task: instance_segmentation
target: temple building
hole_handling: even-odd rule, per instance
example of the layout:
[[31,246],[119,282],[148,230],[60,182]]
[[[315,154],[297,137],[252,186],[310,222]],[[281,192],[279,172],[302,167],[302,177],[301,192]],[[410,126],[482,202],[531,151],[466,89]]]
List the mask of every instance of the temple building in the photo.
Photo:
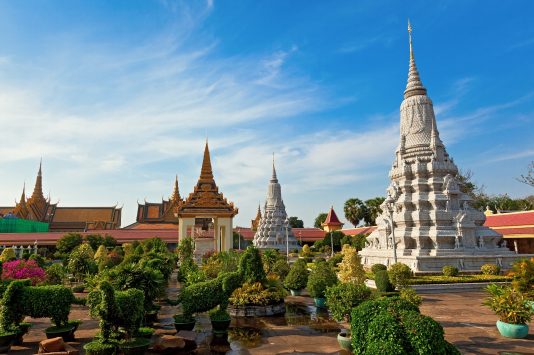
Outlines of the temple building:
[[322,226],[324,231],[328,233],[329,232],[331,232],[341,230],[344,224],[340,221],[332,206],[328,213],[326,218],[324,222],[320,225]]
[[273,158],[272,176],[268,185],[267,198],[265,204],[263,216],[262,215],[254,235],[253,244],[259,248],[267,248],[278,249],[285,252],[288,247],[291,250],[300,248],[287,219],[287,215],[281,192],[281,187],[278,181]]
[[258,227],[260,221],[262,217],[261,211],[261,207],[262,206],[258,205],[258,208],[256,216],[252,221],[251,219],[251,230],[256,231]]
[[42,164],[40,164],[33,192],[29,198],[26,198],[26,190],[24,186],[20,199],[15,206],[0,207],[0,214],[3,218],[46,223],[50,232],[80,232],[92,230],[108,230],[120,228],[122,209],[116,206],[108,207],[61,207],[56,203],[51,203],[50,197],[44,198],[42,183]]
[[219,251],[226,251],[233,248],[233,217],[239,212],[232,202],[228,202],[219,189],[214,179],[212,168],[208,142],[206,141],[200,175],[196,185],[193,191],[177,208],[176,216],[178,221],[179,240],[189,237],[193,238],[195,246],[195,254],[200,255],[212,250]]
[[400,144],[396,150],[394,162],[389,174],[391,182],[387,190],[387,198],[381,206],[383,213],[376,219],[377,227],[368,237],[368,245],[360,253],[365,264],[369,265],[380,263],[388,265],[397,261],[408,265],[414,271],[423,271],[440,272],[444,265],[453,265],[464,271],[479,271],[481,266],[486,263],[498,264],[504,269],[509,269],[512,263],[518,256],[507,247],[500,234],[484,225],[486,217],[483,212],[470,207],[470,197],[461,190],[460,182],[457,178],[458,168],[447,152],[439,136],[432,103],[420,78],[415,62],[412,43],[411,26],[408,25],[410,44],[410,60],[408,80],[400,110]]
[[178,229],[178,211],[183,203],[182,199],[179,192],[179,188],[178,177],[176,177],[172,194],[168,200],[163,200],[159,203],[146,202],[143,204],[138,204],[136,219],[136,222],[125,227],[127,229]]

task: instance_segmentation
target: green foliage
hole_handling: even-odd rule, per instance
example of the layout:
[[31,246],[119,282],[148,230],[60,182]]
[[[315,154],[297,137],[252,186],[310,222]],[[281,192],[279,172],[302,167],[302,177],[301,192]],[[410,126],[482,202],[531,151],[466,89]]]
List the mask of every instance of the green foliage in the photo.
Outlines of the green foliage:
[[455,277],[440,275],[422,275],[413,277],[410,281],[410,284],[414,285],[425,284],[439,284],[462,283],[469,283],[492,282],[508,282],[512,280],[510,276],[496,275],[484,275],[480,274],[478,275],[460,275]]
[[444,276],[453,277],[458,276],[459,272],[458,268],[455,267],[455,266],[449,265],[443,266],[442,271],[442,272]]
[[342,251],[343,259],[339,266],[339,270],[338,274],[340,282],[359,283],[363,284],[366,278],[366,275],[361,262],[361,258],[358,254],[356,249],[350,245],[345,244]]
[[387,270],[387,266],[383,264],[375,264],[371,266],[371,270],[373,274],[376,274],[378,271],[383,270]]
[[334,256],[328,259],[327,263],[333,268],[337,267],[339,264],[343,259],[343,255],[340,253],[335,253]]
[[377,217],[382,213],[381,204],[384,202],[385,198],[383,197],[374,197],[376,198],[369,199],[365,201],[365,204],[367,208],[367,212],[365,216],[364,215],[364,220],[367,226],[373,225],[377,224],[375,222]]
[[284,281],[290,271],[290,267],[288,263],[285,259],[281,258],[283,259],[278,259],[274,264],[271,271],[277,275],[279,276],[280,280]]
[[185,286],[189,286],[197,283],[207,281],[208,278],[203,270],[193,270],[188,273],[187,274],[184,282]]
[[177,278],[179,282],[184,282],[186,279],[188,273],[192,271],[196,271],[198,268],[193,258],[193,250],[194,252],[193,242],[192,238],[188,237],[181,240],[176,250],[178,255],[179,263]]
[[98,270],[98,266],[94,260],[94,252],[89,244],[81,244],[72,251],[69,256],[68,261],[67,267],[68,271],[74,275],[80,281],[85,275],[92,274],[96,274]]
[[289,272],[284,281],[284,285],[287,289],[300,290],[305,288],[307,284],[308,280],[309,271],[307,269],[305,262],[296,261],[292,266]]
[[228,300],[234,289],[241,285],[241,276],[238,272],[220,274],[216,279],[197,283],[184,288],[179,296],[181,301],[184,315],[188,316],[192,316],[194,313],[205,312],[219,305],[221,309],[226,309],[228,302]]
[[418,295],[414,289],[407,287],[405,287],[400,289],[400,298],[405,300],[413,304],[418,307],[422,304],[422,297]]
[[144,315],[144,296],[142,291],[134,288],[123,291],[115,291],[115,300],[117,307],[117,316],[115,325],[124,329],[127,333],[129,338],[134,336],[142,322]]
[[481,270],[482,274],[487,275],[499,275],[501,270],[501,267],[495,264],[492,264],[488,263],[490,264],[485,264],[481,266]]
[[115,352],[116,347],[115,343],[105,343],[99,340],[94,340],[84,345],[83,347],[86,352],[90,352],[93,355],[107,355],[114,354]]
[[246,283],[241,287],[234,290],[229,300],[230,304],[237,306],[253,305],[257,306],[262,305],[270,305],[282,302],[286,294],[282,287],[266,287],[258,281],[254,283]]
[[155,331],[155,329],[150,327],[141,327],[139,328],[138,328],[135,335],[139,337],[149,337],[153,335]]
[[213,254],[203,261],[202,269],[205,273],[208,278],[216,278],[220,273],[233,272],[237,271],[239,262],[241,255],[235,251],[232,250],[228,251],[224,251]]
[[266,279],[266,275],[263,266],[262,258],[258,249],[253,246],[249,246],[243,254],[240,260],[239,267],[239,272],[242,277],[244,282],[252,283],[257,282],[263,283]]
[[366,338],[367,348],[365,354],[382,354],[407,355],[410,353],[404,349],[408,348],[408,347],[405,341],[402,327],[394,316],[394,315],[388,312],[379,312],[369,324],[367,331]]
[[320,213],[315,219],[314,223],[314,227],[317,228],[322,229],[322,223],[324,223],[325,222],[327,217],[327,213]]
[[[167,244],[162,240],[160,238],[154,237],[155,238],[146,239],[141,242],[142,248],[143,246],[144,253],[148,254],[150,252],[154,252],[163,254],[168,252]],[[191,254],[192,256],[192,252],[191,250]]]
[[345,218],[356,227],[359,223],[361,219],[362,221],[368,213],[367,206],[360,199],[356,198],[351,198],[346,201],[344,205],[344,210]]
[[532,308],[524,294],[512,287],[508,286],[500,286],[495,284],[491,284],[486,287],[486,291],[489,293],[489,297],[484,300],[483,304],[491,309],[499,318],[502,322],[514,324],[528,324],[532,318],[533,312]]
[[295,216],[293,216],[288,218],[290,227],[293,228],[304,228],[304,224],[303,220],[299,219]]
[[209,316],[211,320],[220,321],[229,320],[231,319],[230,315],[227,311],[226,309],[222,309],[219,307],[217,307],[209,311]]
[[400,263],[396,263],[391,265],[388,271],[388,276],[389,274],[390,281],[393,285],[399,289],[406,287],[409,283],[410,278],[411,280],[412,274],[411,269],[407,265]]
[[56,242],[56,249],[59,257],[63,258],[67,263],[68,256],[74,249],[82,244],[83,240],[82,236],[77,233],[70,233],[66,234]]
[[371,297],[371,290],[366,286],[362,284],[346,283],[340,283],[327,288],[326,295],[327,305],[334,319],[338,321],[341,321],[350,316],[350,313],[352,309]]
[[46,265],[45,259],[40,255],[38,254],[31,254],[28,259],[29,260],[35,260],[38,266],[42,268],[44,268]]
[[363,249],[366,245],[367,239],[366,235],[362,234],[358,234],[352,236],[348,235],[344,235],[341,240],[341,244],[342,246],[346,244],[348,244],[354,247],[359,251]]
[[15,251],[11,248],[5,248],[0,255],[0,262],[5,263],[3,262],[11,261],[16,259]]
[[301,257],[307,258],[311,258],[313,255],[308,244],[305,244],[302,248],[300,254]]
[[322,262],[317,262],[315,266],[312,270],[308,278],[307,289],[311,296],[315,298],[325,298],[325,293],[327,288],[334,285],[338,282],[337,276],[331,267],[325,262],[321,261]]
[[19,322],[22,322],[23,315],[18,307],[21,293],[23,288],[30,285],[30,280],[18,280],[16,281],[12,281],[6,288],[0,301],[0,332],[5,333],[16,329]]
[[386,270],[380,270],[375,273],[375,282],[377,290],[381,292],[389,292],[394,291],[394,287],[390,280],[388,273]]
[[262,260],[264,269],[266,273],[270,273],[271,272],[275,262],[280,259],[282,259],[282,255],[279,253],[278,249],[263,249],[261,253]]
[[534,257],[529,259],[523,259],[515,262],[512,267],[512,270],[509,274],[513,277],[512,286],[516,289],[528,295],[532,299],[534,299]]

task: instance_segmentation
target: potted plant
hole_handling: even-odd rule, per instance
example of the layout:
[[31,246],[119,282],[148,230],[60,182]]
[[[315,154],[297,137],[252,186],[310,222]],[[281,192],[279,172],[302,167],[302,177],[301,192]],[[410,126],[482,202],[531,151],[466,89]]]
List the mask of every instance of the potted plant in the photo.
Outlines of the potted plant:
[[65,341],[69,341],[69,338],[73,337],[74,331],[76,326],[72,324],[66,324],[60,325],[56,325],[46,328],[45,331],[47,338],[49,339],[57,337],[62,337]]
[[173,316],[174,320],[174,325],[177,332],[181,330],[186,330],[190,331],[194,328],[196,321],[194,317],[192,315],[188,314],[177,314]]
[[138,337],[143,337],[141,338],[151,339],[155,331],[154,328],[148,327],[139,327],[136,333],[137,338]]
[[509,286],[501,286],[494,284],[489,284],[486,289],[490,296],[484,300],[483,304],[487,306],[500,317],[496,324],[501,335],[510,338],[525,338],[528,334],[528,323],[531,320],[533,312],[523,293]]
[[31,323],[27,322],[20,322],[18,326],[17,337],[14,339],[13,344],[14,345],[22,345],[23,343],[23,336],[28,332],[32,325]]
[[[371,297],[371,290],[363,284],[347,283],[340,283],[327,288],[326,295],[326,303],[334,319],[339,322],[346,320],[350,323],[350,314],[352,309]],[[338,342],[341,348],[351,352],[351,338],[350,331],[342,328],[337,337]]]
[[16,339],[18,335],[17,331],[4,330],[0,330],[0,353],[8,353],[14,340]]
[[307,287],[310,296],[314,298],[315,305],[320,308],[326,308],[326,301],[325,294],[328,287],[335,285],[338,281],[337,276],[331,267],[324,261],[315,262],[315,266],[312,270],[308,278]]
[[211,322],[213,331],[215,334],[220,333],[226,333],[229,327],[231,322],[231,318],[229,313],[224,309],[219,306],[209,311],[209,315]]
[[306,267],[306,263],[302,261],[298,261],[294,263],[284,281],[284,286],[290,290],[292,296],[296,296],[300,295],[302,290],[306,287],[307,282],[309,273]]
[[83,322],[82,320],[70,320],[66,323],[69,325],[71,325],[74,327],[72,331],[67,337],[66,341],[75,341],[75,333],[79,327]]

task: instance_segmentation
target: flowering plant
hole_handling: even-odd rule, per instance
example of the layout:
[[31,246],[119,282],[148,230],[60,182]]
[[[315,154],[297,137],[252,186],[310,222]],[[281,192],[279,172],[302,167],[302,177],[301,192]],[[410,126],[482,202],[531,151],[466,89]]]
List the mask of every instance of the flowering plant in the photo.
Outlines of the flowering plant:
[[11,280],[30,279],[33,285],[43,282],[45,280],[46,276],[44,269],[38,266],[37,262],[34,260],[14,260],[3,264],[2,275],[2,279],[7,280]]

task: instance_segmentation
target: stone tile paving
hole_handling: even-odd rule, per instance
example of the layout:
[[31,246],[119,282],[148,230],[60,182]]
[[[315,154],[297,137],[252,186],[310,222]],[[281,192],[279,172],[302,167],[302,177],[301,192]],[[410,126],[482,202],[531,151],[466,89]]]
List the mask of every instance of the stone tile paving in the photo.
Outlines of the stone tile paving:
[[525,339],[510,339],[500,336],[495,324],[498,318],[490,309],[481,304],[486,295],[483,291],[470,292],[446,293],[423,295],[423,303],[420,308],[422,313],[430,316],[442,324],[445,330],[446,339],[460,349],[463,354],[534,354],[534,321],[529,324],[529,336]]

